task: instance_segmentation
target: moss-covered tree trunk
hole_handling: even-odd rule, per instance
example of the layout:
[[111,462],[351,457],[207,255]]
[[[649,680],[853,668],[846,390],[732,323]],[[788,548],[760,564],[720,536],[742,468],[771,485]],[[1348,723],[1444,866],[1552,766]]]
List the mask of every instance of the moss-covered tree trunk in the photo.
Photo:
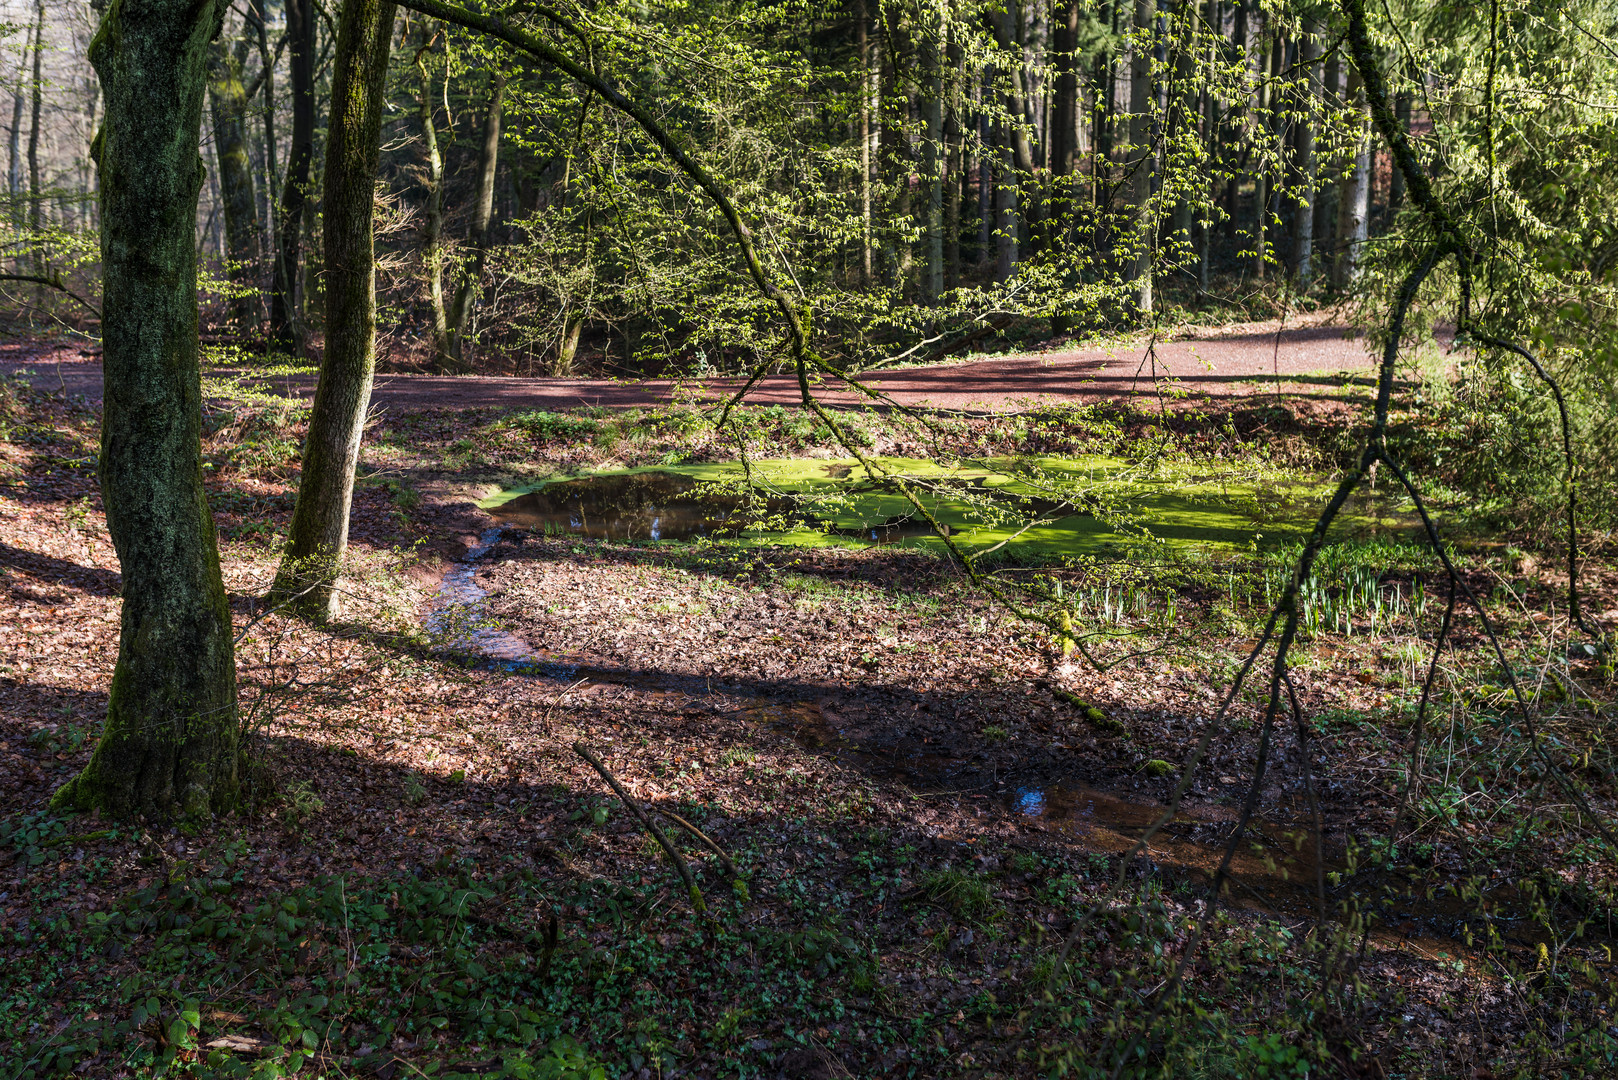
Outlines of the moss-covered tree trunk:
[[212,116],[230,279],[245,292],[232,300],[232,320],[241,331],[252,327],[258,323],[258,296],[250,287],[256,279],[260,254],[258,214],[246,131],[248,94],[241,77],[249,43],[244,34],[232,51],[222,41],[215,43],[210,67],[209,100]]
[[199,134],[211,39],[217,28],[223,0],[114,0],[92,44],[90,55],[103,87],[108,108],[96,149],[100,177],[104,391],[99,480],[123,579],[121,635],[104,734],[85,771],[57,792],[53,806],[99,810],[121,817],[199,815],[231,809],[237,794],[237,720],[232,628],[201,471],[195,218],[203,174]]
[[323,186],[326,342],[304,453],[301,478],[286,551],[276,582],[277,593],[298,596],[297,607],[322,618],[335,612],[337,595],[334,587],[346,547],[354,476],[374,377],[376,333],[373,210],[383,98],[396,6],[383,0],[345,0],[340,11]]

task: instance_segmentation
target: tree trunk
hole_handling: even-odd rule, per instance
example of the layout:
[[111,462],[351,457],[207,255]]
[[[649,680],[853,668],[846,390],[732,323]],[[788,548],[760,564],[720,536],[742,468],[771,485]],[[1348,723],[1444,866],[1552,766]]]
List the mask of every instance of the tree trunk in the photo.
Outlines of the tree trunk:
[[557,361],[551,374],[557,376],[574,375],[574,366],[584,323],[581,313],[569,313],[564,322],[563,332],[559,343]]
[[246,129],[247,93],[241,77],[248,45],[245,35],[237,44],[232,55],[222,40],[215,43],[211,56],[209,90],[228,265],[228,278],[246,293],[232,300],[232,320],[240,330],[257,324],[257,299],[250,287],[255,278],[259,256],[259,226]]
[[432,81],[426,61],[426,53],[430,41],[423,45],[416,58],[421,80],[420,113],[428,168],[427,187],[421,243],[421,255],[428,288],[435,366],[442,370],[451,354],[443,286],[442,219],[442,190],[443,170],[434,117]]
[[[263,93],[263,172],[262,196],[265,200],[263,221],[269,223],[275,220],[274,190],[279,174],[275,128],[274,59],[270,50],[262,0],[248,0],[245,18],[256,36],[258,51],[262,67]],[[277,250],[275,236],[270,237],[271,246]]]
[[[1328,178],[1319,183],[1320,193],[1317,203],[1314,225],[1317,243],[1323,252],[1327,252],[1325,269],[1331,276],[1332,283],[1336,284],[1336,265],[1342,241],[1336,226],[1339,219],[1343,190],[1344,171],[1340,166],[1331,169]],[[1323,98],[1328,115],[1342,104],[1342,79],[1341,50],[1332,50],[1324,71]]]
[[977,107],[980,151],[977,157],[978,179],[977,205],[978,215],[978,265],[985,268],[991,263],[991,253],[995,249],[996,210],[995,171],[997,166],[994,140],[995,132],[982,107],[987,91],[981,80],[974,87],[974,103]]
[[992,29],[1008,75],[1008,89],[1005,94],[1005,106],[1010,122],[1001,126],[1017,184],[1024,189],[1014,203],[1019,206],[1021,222],[1025,225],[1030,251],[1040,251],[1044,228],[1044,211],[1033,147],[1028,139],[1026,123],[1031,116],[1025,87],[1024,64],[1019,22],[1014,10],[990,15]]
[[[1261,161],[1255,171],[1254,278],[1264,281],[1268,268],[1268,235],[1271,224],[1271,199],[1279,190],[1282,171],[1278,169],[1276,192],[1271,190]],[[1279,142],[1278,121],[1274,115],[1274,84],[1282,66],[1284,45],[1280,31],[1275,30],[1267,60],[1260,44],[1261,75],[1268,73],[1259,96],[1261,123]]]
[[[1395,163],[1391,170],[1387,216],[1390,223],[1394,214],[1404,201],[1405,185],[1404,176]],[[1398,92],[1395,101],[1396,118],[1400,128],[1408,135],[1411,124],[1412,96],[1409,90]]]
[[18,198],[21,190],[21,142],[20,137],[25,98],[23,90],[32,38],[32,27],[25,32],[25,46],[20,56],[13,99],[13,113],[9,139],[9,193],[11,197],[11,218],[14,223],[21,223],[22,216]]
[[1050,234],[1053,246],[1060,248],[1064,245],[1070,222],[1073,194],[1073,183],[1077,154],[1078,103],[1078,59],[1076,54],[1080,9],[1079,0],[1066,0],[1055,14],[1053,34],[1053,57],[1056,70],[1051,126],[1050,151],[1051,188],[1050,195]]
[[330,617],[338,607],[335,583],[346,548],[353,483],[374,376],[376,328],[373,217],[383,96],[396,7],[390,0],[344,0],[339,16],[323,186],[326,340],[304,453],[298,495],[275,591],[284,596],[302,594],[295,606],[314,617]]
[[[1232,260],[1236,259],[1238,250],[1241,169],[1237,166],[1240,155],[1228,150],[1227,168],[1231,169],[1225,192],[1226,205],[1225,238]],[[1248,49],[1246,0],[1234,0],[1232,7],[1233,24],[1232,35],[1232,58],[1242,65],[1244,89],[1250,70]],[[1240,145],[1240,121],[1242,114],[1242,95],[1230,100],[1225,116],[1226,147],[1233,149]]]
[[922,92],[921,103],[925,127],[921,166],[926,193],[926,244],[923,298],[927,304],[935,303],[944,291],[944,233],[943,210],[944,158],[941,152],[943,141],[943,105],[944,81],[942,70],[946,49],[942,38],[947,26],[941,21],[922,35],[923,66],[927,76]]
[[1013,151],[1007,148],[1003,122],[996,124],[996,145],[999,150],[995,187],[996,209],[996,280],[1003,282],[1010,279],[1020,258],[1018,239],[1018,185]]
[[1313,282],[1314,212],[1316,177],[1315,136],[1313,117],[1320,56],[1317,22],[1305,18],[1298,43],[1297,116],[1294,144],[1297,160],[1299,191],[1294,211],[1296,281],[1300,293],[1308,294]]
[[962,144],[961,103],[962,99],[961,88],[964,76],[962,48],[957,35],[952,39],[949,49],[951,71],[944,130],[947,185],[944,192],[943,231],[944,289],[953,290],[960,286],[961,257],[960,244],[962,203],[966,180]]
[[857,0],[856,12],[858,45],[862,85],[859,92],[860,101],[859,112],[862,231],[861,274],[862,287],[870,289],[874,282],[873,206],[872,199],[875,125],[873,115],[880,102],[880,63],[874,60],[869,30],[869,17],[865,0]]
[[[40,180],[38,156],[39,141],[41,132],[43,28],[45,16],[44,0],[37,0],[36,6],[37,16],[34,34],[33,73],[31,92],[31,123],[27,155],[29,174],[29,225],[37,240],[43,229],[43,197]],[[36,269],[42,265],[41,253],[36,245],[33,260]]]
[[1156,0],[1136,0],[1134,22],[1135,38],[1131,47],[1130,147],[1128,161],[1130,172],[1130,201],[1135,220],[1134,255],[1131,279],[1135,284],[1137,308],[1142,315],[1153,310],[1153,249],[1155,245],[1155,226],[1150,207],[1155,156],[1151,142],[1152,111],[1155,97],[1152,75],[1153,55],[1147,43],[1153,33],[1156,14]]
[[[1050,186],[1048,238],[1053,250],[1064,250],[1072,233],[1078,115],[1078,59],[1076,54],[1080,9],[1079,0],[1064,0],[1054,12],[1052,40],[1053,59],[1056,72],[1050,127]],[[1074,322],[1069,315],[1058,311],[1051,317],[1052,336],[1061,336],[1071,331]]]
[[200,454],[201,421],[195,227],[203,170],[198,143],[210,43],[222,13],[221,0],[146,0],[135,9],[120,2],[109,7],[90,53],[106,94],[107,113],[97,144],[102,221],[104,401],[99,476],[109,530],[121,564],[123,597],[119,654],[112,678],[104,733],[85,770],[56,793],[52,806],[160,819],[228,812],[237,799],[237,706],[231,615],[220,571],[214,527],[203,484]]
[[314,98],[315,28],[314,0],[285,0],[293,121],[286,175],[276,216],[275,256],[270,307],[270,337],[276,345],[300,355],[304,352],[303,330],[297,318],[303,220],[312,179],[315,108]]
[[1358,280],[1364,243],[1368,236],[1373,155],[1372,150],[1369,109],[1358,68],[1351,65],[1348,75],[1346,96],[1358,114],[1358,146],[1346,198],[1341,199],[1338,232],[1342,245],[1337,265],[1338,286],[1347,287]]
[[471,265],[465,269],[448,315],[449,337],[448,363],[456,370],[467,370],[464,352],[465,330],[473,297],[478,289],[487,258],[488,231],[492,220],[494,182],[496,178],[502,114],[507,77],[502,71],[492,77],[490,102],[484,121],[478,164],[478,189],[469,244],[473,250]]

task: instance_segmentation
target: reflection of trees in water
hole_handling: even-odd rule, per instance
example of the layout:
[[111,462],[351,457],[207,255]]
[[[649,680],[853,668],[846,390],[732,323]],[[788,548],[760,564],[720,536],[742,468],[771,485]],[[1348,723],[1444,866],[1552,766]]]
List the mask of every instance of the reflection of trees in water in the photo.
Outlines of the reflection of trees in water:
[[758,519],[760,512],[773,515],[786,512],[793,504],[787,499],[749,500],[745,495],[692,489],[709,487],[696,479],[672,473],[651,472],[598,477],[556,482],[512,500],[492,512],[503,521],[545,531],[605,539],[684,539],[699,536],[740,532]]
[[[813,494],[785,494],[754,498],[743,492],[718,489],[713,484],[675,473],[649,472],[603,476],[555,482],[503,504],[491,512],[507,523],[550,533],[606,539],[685,539],[702,536],[732,535],[751,528],[770,531],[810,528],[879,543],[932,534],[933,530],[919,515],[909,513],[848,527],[833,527],[825,521],[827,507]],[[1072,508],[1052,500],[995,494],[990,497],[1014,506],[1019,515],[1037,518],[1057,513],[1073,513]],[[838,486],[841,497],[892,493],[891,485],[864,482]],[[977,478],[969,486],[982,492],[984,482]]]

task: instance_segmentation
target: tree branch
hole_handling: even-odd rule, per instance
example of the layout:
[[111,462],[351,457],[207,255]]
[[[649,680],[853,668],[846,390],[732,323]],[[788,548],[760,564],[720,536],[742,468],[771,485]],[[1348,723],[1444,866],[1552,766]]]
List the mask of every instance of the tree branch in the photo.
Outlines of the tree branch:
[[67,287],[58,279],[39,275],[17,274],[0,272],[0,280],[12,280],[43,285],[61,292],[73,299],[83,306],[100,320],[102,312],[94,305]]

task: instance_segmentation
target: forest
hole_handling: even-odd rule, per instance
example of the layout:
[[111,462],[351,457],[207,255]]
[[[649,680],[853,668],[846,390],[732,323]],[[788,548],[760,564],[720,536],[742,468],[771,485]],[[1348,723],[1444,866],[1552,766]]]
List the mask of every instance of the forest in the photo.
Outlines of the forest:
[[887,1077],[1526,1078],[1618,1075],[1618,4],[1607,0],[562,0],[0,0],[0,121],[7,138],[0,255],[0,1077],[508,1077],[520,1080]]

